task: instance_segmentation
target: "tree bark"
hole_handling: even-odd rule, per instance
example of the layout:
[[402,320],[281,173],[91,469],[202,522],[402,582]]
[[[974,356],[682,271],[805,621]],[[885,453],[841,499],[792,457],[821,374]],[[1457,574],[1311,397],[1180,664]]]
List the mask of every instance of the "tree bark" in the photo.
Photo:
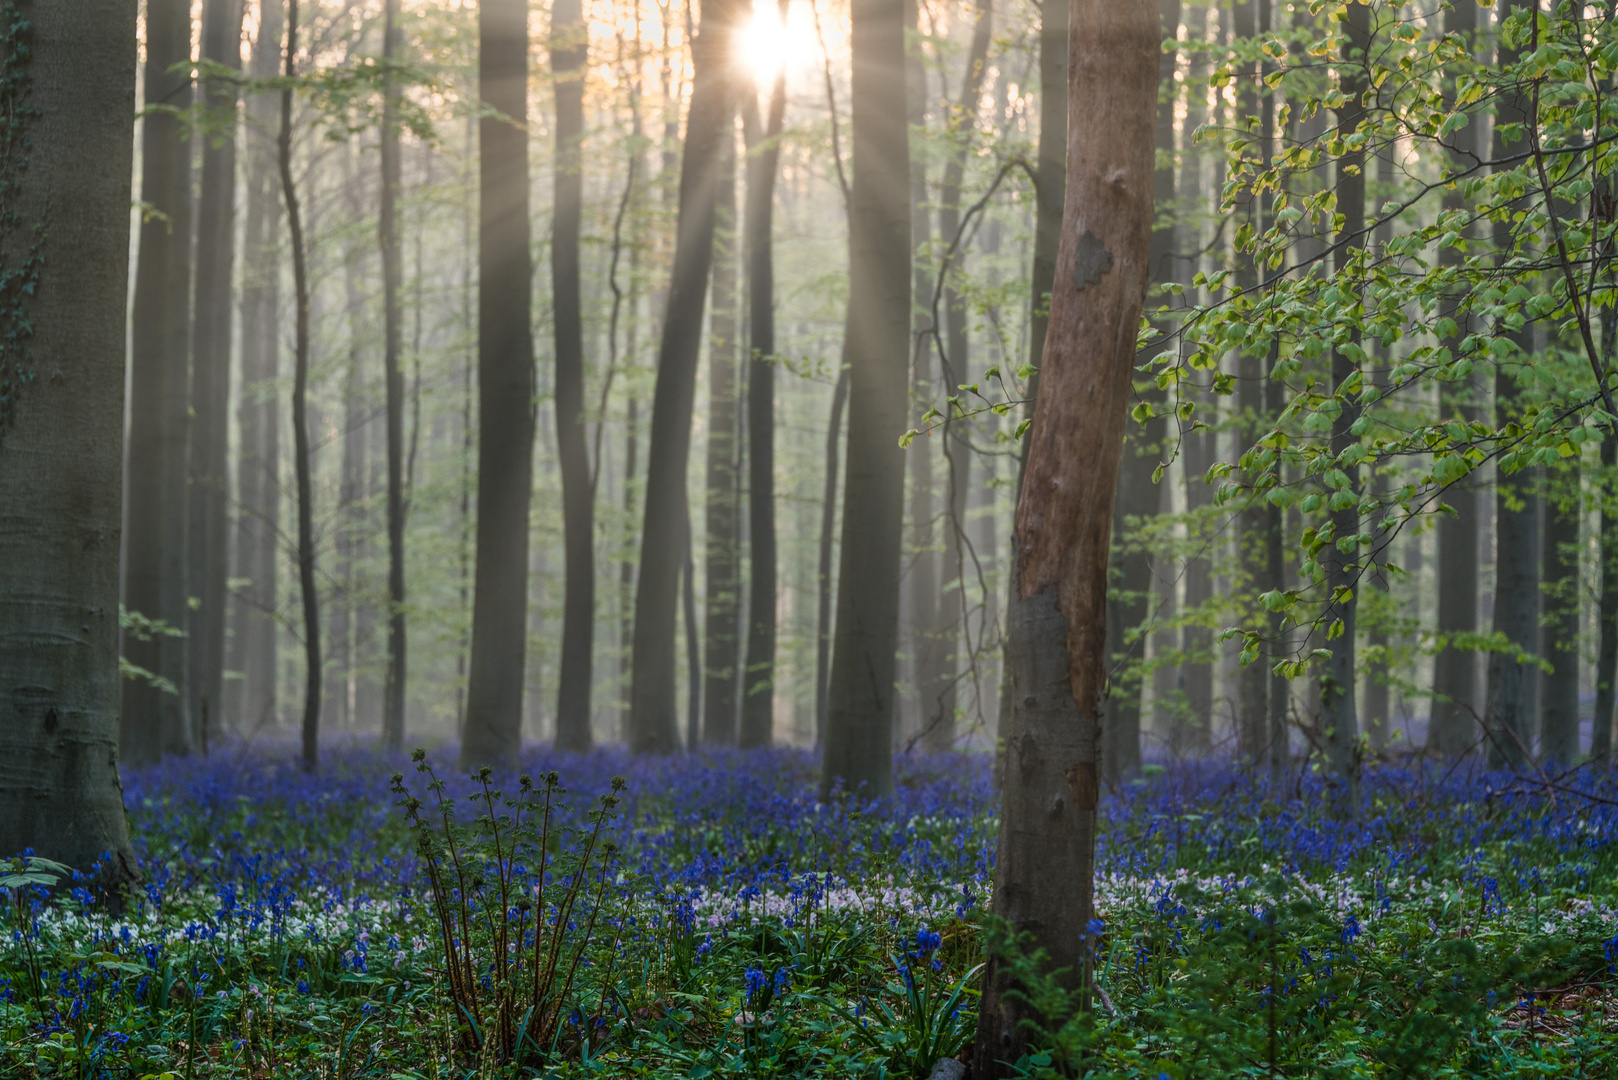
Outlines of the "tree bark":
[[[187,548],[191,249],[192,233],[191,144],[179,115],[191,102],[191,82],[183,67],[192,56],[189,0],[152,0],[146,14],[145,114],[142,124],[142,218],[131,327],[129,428],[125,502],[124,605],[129,612],[160,620],[179,632],[190,626]],[[168,753],[187,754],[194,745],[189,710],[188,645],[183,637],[154,634],[125,636],[128,662],[168,680],[175,691],[164,691],[146,679],[125,680],[119,741],[124,759],[134,763],[151,763]]]
[[[1329,658],[1325,662],[1320,682],[1326,760],[1334,776],[1334,797],[1340,809],[1351,817],[1357,813],[1360,760],[1356,691],[1356,591],[1360,583],[1358,545],[1345,554],[1336,542],[1360,535],[1358,466],[1346,471],[1346,484],[1330,496],[1334,508],[1328,513],[1334,539],[1321,553],[1328,599],[1324,617]],[[1347,99],[1339,114],[1339,129],[1345,138],[1355,133],[1364,114],[1362,99],[1368,88],[1363,66],[1369,63],[1370,13],[1367,6],[1358,4],[1349,6],[1340,86]],[[1336,168],[1338,206],[1343,219],[1340,244],[1334,257],[1334,269],[1340,274],[1364,245],[1365,192],[1363,148],[1342,155]],[[1351,384],[1365,376],[1347,351],[1333,350],[1331,370],[1332,385],[1342,397],[1342,408],[1332,425],[1330,448],[1335,459],[1360,440],[1353,428],[1360,415],[1359,389]]]
[[[905,455],[909,493],[909,539],[901,581],[901,631],[908,644],[908,671],[901,670],[902,695],[896,703],[896,740],[902,740],[913,724],[918,731],[924,726],[930,673],[942,666],[936,658],[938,648],[939,565],[935,479],[935,440],[929,437],[913,443]],[[926,154],[914,154],[909,161],[912,288],[910,406],[914,420],[935,399],[931,334],[935,329],[930,305],[934,290],[932,271],[932,226]],[[919,0],[905,0],[907,28],[906,59],[907,117],[912,133],[925,132],[930,78],[923,58]],[[845,319],[845,354],[847,347],[847,325]]]
[[818,556],[816,683],[816,715],[815,746],[824,745],[829,703],[829,674],[832,638],[831,612],[834,535],[837,507],[837,480],[838,458],[842,440],[843,415],[850,382],[847,365],[842,364],[833,392],[826,437],[824,486]]
[[[1613,511],[1612,477],[1618,461],[1618,445],[1608,438],[1601,445],[1601,481],[1597,488],[1601,502],[1600,533],[1598,544],[1601,572],[1601,589],[1598,601],[1598,647],[1594,712],[1589,759],[1596,763],[1610,763],[1612,752],[1615,677],[1618,673],[1618,524]],[[1604,323],[1604,340],[1613,340],[1610,336],[1618,326],[1618,320],[1610,308]]]
[[288,83],[282,91],[278,145],[278,164],[289,231],[295,292],[294,375],[292,410],[297,497],[297,557],[303,621],[306,673],[304,706],[301,728],[303,766],[311,771],[318,763],[318,742],[321,699],[322,661],[313,524],[312,457],[307,410],[307,395],[310,343],[310,292],[300,211],[292,171],[293,80],[296,76],[298,0],[288,0],[284,75]]
[[716,175],[714,261],[711,286],[713,306],[709,339],[709,406],[706,472],[705,555],[704,711],[701,741],[709,745],[734,745],[737,740],[739,688],[741,684],[740,537],[738,469],[739,399],[736,236],[737,226],[735,182],[736,164],[734,130],[728,128],[720,138],[720,163]]
[[[744,124],[753,130],[747,141],[745,228],[748,281],[748,383],[747,404],[748,468],[748,530],[750,549],[748,628],[741,709],[740,742],[743,749],[770,746],[773,734],[777,583],[777,547],[774,480],[775,380],[776,347],[774,313],[773,205],[786,100],[785,72],[782,68],[773,83],[763,130],[759,132],[756,99],[743,112]],[[786,4],[782,1],[779,11],[784,24]]]
[[[240,297],[242,384],[238,406],[239,442],[234,577],[243,582],[234,598],[228,665],[235,677],[227,682],[228,717],[246,734],[277,722],[277,581],[280,522],[278,357],[279,261],[279,214],[273,130],[278,99],[266,91],[249,97],[245,110],[252,122],[244,127],[249,166],[246,184],[247,204],[243,234],[244,264]],[[256,81],[274,77],[279,69],[282,11],[279,2],[262,3],[249,71]]]
[[479,297],[478,306],[479,420],[477,524],[471,654],[462,765],[514,765],[520,748],[528,585],[529,531],[534,425],[534,355],[530,317],[532,273],[530,246],[527,116],[527,0],[484,0],[479,9],[481,100],[490,113],[480,119]]
[[824,798],[838,782],[864,797],[885,796],[892,789],[892,730],[903,519],[904,453],[897,443],[905,428],[908,334],[911,309],[908,134],[905,101],[905,0],[852,0],[852,162],[848,336],[850,407],[835,637],[821,787]]
[[397,77],[393,67],[400,62],[399,0],[386,0],[384,6],[383,69],[383,111],[380,138],[381,175],[378,232],[383,275],[384,311],[384,368],[386,403],[388,582],[388,639],[381,739],[385,748],[396,750],[403,746],[407,671],[407,634],[405,605],[404,538],[405,512],[403,426],[404,387],[400,363],[401,336],[399,292],[402,284],[401,245],[397,223],[397,202],[401,181]]
[[[1151,554],[1143,542],[1129,540],[1129,533],[1158,512],[1161,491],[1154,477],[1166,431],[1167,417],[1157,416],[1143,426],[1127,422],[1114,510],[1113,563],[1118,582],[1109,599],[1107,615],[1107,652],[1111,684],[1105,710],[1102,737],[1103,775],[1110,784],[1139,772],[1141,761],[1141,706],[1145,639],[1128,640],[1129,631],[1141,628],[1149,619],[1152,584]],[[1176,49],[1160,53],[1154,142],[1157,164],[1153,174],[1154,222],[1148,255],[1148,288],[1174,279],[1175,212],[1174,130]],[[1180,21],[1180,0],[1159,0],[1159,17],[1165,42],[1175,40]],[[1149,375],[1144,379],[1134,374],[1136,395],[1158,406],[1166,397]],[[1154,306],[1163,301],[1149,298]]]
[[675,630],[687,500],[686,483],[695,382],[713,244],[719,141],[733,115],[734,93],[730,38],[740,10],[738,0],[715,0],[702,11],[700,30],[692,44],[693,81],[684,156],[681,164],[676,241],[653,400],[640,561],[633,632],[630,749],[636,753],[672,753],[681,747],[677,723]]
[[[232,289],[234,261],[237,132],[233,123],[237,104],[237,90],[228,80],[208,79],[204,85],[205,98],[216,122],[226,113],[233,119],[228,132],[204,140],[197,234],[197,275],[194,300],[191,390],[193,419],[188,517],[190,565],[189,593],[199,601],[189,618],[190,709],[204,753],[222,722],[228,566],[228,483],[227,436],[230,383]],[[236,71],[240,69],[244,0],[208,0],[203,10],[202,57]]]
[[[1514,648],[1533,653],[1538,647],[1538,564],[1536,515],[1527,472],[1511,477],[1497,473],[1495,562],[1497,567],[1492,626]],[[1532,759],[1530,715],[1533,707],[1531,674],[1514,653],[1497,651],[1489,653],[1484,719],[1488,747],[1487,758],[1491,768],[1524,766]],[[1500,100],[1493,130],[1493,159],[1500,160],[1526,146],[1526,138],[1507,143],[1504,128],[1527,121],[1528,101],[1521,93],[1506,93]],[[1515,371],[1498,366],[1495,375],[1496,420],[1502,423],[1516,416],[1518,393]],[[1510,222],[1496,222],[1494,229],[1495,249],[1503,254],[1511,243]],[[1532,351],[1532,327],[1527,325],[1512,336],[1524,355]],[[1498,62],[1501,67],[1516,63],[1521,53],[1501,45]],[[1527,6],[1528,0],[1514,0],[1501,11],[1502,19],[1514,9]]]
[[[960,659],[958,653],[965,613],[962,566],[967,494],[971,481],[972,454],[960,420],[946,416],[941,440],[946,476],[939,603],[934,624],[929,628],[931,669],[920,671],[922,743],[932,751],[952,749],[955,741]],[[940,355],[940,387],[946,399],[957,385],[969,380],[968,313],[957,283],[965,249],[959,244],[961,188],[969,143],[975,130],[993,20],[993,0],[980,0],[958,102],[951,111],[950,134],[954,141],[945,164],[940,191],[939,230],[942,243],[956,247],[952,266],[946,269],[943,292],[945,346]]]
[[1553,670],[1543,676],[1540,754],[1546,763],[1564,767],[1573,763],[1579,751],[1579,635],[1580,577],[1579,573],[1580,507],[1579,474],[1575,467],[1548,468],[1543,527],[1543,563],[1544,617],[1541,624],[1542,652]]
[[[0,851],[34,853],[88,872],[105,854],[104,884],[132,881],[138,874],[126,827],[118,768],[118,611],[125,326],[136,48],[136,3],[85,5],[22,0],[20,30],[8,24],[0,41],[0,102],[8,121],[0,136],[0,171],[8,180],[5,221],[0,221],[0,266],[10,273],[0,317],[0,391],[0,653]],[[19,386],[29,370],[47,375]]]
[[[1039,396],[1015,526],[1014,599],[1009,656],[1014,681],[995,875],[994,908],[1014,931],[1028,933],[1066,987],[1087,987],[1089,975],[1101,704],[1105,689],[1107,574],[1113,507],[1146,281],[1152,221],[1153,130],[1160,44],[1159,14],[1154,0],[1076,0],[1071,9],[1068,163],[1065,219]],[[974,1053],[976,1078],[1006,1076],[1026,1042],[1026,1006],[1008,993],[1003,964],[994,959],[986,973]]]
[[587,752],[592,745],[591,703],[595,608],[593,495],[586,438],[580,268],[580,233],[582,209],[582,144],[584,129],[583,89],[587,58],[587,42],[581,0],[561,0],[552,10],[551,51],[557,111],[553,231],[551,255],[554,298],[555,394],[558,457],[563,491],[565,590],[555,741],[557,749],[569,752]]

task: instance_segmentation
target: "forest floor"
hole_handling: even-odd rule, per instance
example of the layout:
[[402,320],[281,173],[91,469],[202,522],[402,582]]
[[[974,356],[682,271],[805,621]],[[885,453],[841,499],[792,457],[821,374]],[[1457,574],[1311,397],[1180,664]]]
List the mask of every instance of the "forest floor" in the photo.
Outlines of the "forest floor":
[[[893,799],[818,803],[815,759],[797,750],[634,760],[612,750],[581,758],[531,754],[528,785],[455,777],[447,750],[419,764],[357,746],[331,751],[317,774],[301,772],[289,751],[235,748],[126,775],[126,804],[144,878],[115,913],[78,882],[47,905],[43,864],[13,860],[0,910],[10,931],[0,946],[0,1076],[9,1077],[707,1077],[925,1077],[970,1040],[986,944],[1004,939],[987,911],[996,829],[990,759],[980,754],[899,759]],[[1225,764],[1160,767],[1104,797],[1098,859],[1094,1002],[1087,1008],[1047,979],[1030,983],[1040,1022],[1018,1067],[1028,1076],[1146,1077],[1618,1076],[1618,778],[1592,770],[1519,778],[1430,764],[1369,768],[1356,817],[1331,816],[1320,779],[1305,770],[1276,786]],[[1017,948],[996,945],[1010,967],[1032,970]],[[615,806],[601,803],[617,775],[626,779]],[[417,769],[444,765],[446,784]]]

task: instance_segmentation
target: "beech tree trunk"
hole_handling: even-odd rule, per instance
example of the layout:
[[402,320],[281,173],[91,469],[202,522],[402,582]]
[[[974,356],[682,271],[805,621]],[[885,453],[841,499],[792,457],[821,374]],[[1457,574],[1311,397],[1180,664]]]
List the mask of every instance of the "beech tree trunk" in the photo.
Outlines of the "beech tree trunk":
[[904,452],[897,441],[906,429],[906,381],[911,307],[908,132],[905,89],[905,0],[852,0],[852,162],[848,334],[850,409],[835,633],[821,789],[823,798],[839,783],[865,797],[884,796],[892,790],[892,732],[903,524]]
[[837,475],[839,451],[842,443],[843,416],[850,381],[847,367],[844,363],[840,368],[829,413],[826,440],[824,486],[819,544],[817,604],[816,699],[815,746],[824,745],[829,703],[829,675],[832,638],[831,607],[834,539],[837,509]]
[[[1357,813],[1361,759],[1356,697],[1356,591],[1362,583],[1358,567],[1360,548],[1343,553],[1334,541],[1323,550],[1321,559],[1329,598],[1324,617],[1329,658],[1325,661],[1321,681],[1321,723],[1324,730],[1325,755],[1335,780],[1334,795],[1340,809],[1351,816]],[[1354,134],[1365,112],[1361,98],[1368,86],[1361,67],[1369,62],[1370,14],[1367,6],[1356,3],[1348,8],[1341,85],[1347,99],[1339,114],[1339,128],[1345,138]],[[1338,207],[1344,221],[1333,265],[1340,272],[1364,245],[1365,200],[1364,151],[1360,148],[1340,157],[1336,172]],[[1343,397],[1343,407],[1332,424],[1330,449],[1336,457],[1360,439],[1353,429],[1360,415],[1357,390],[1348,384],[1364,375],[1347,351],[1333,350],[1331,383]],[[1347,490],[1353,497],[1349,504],[1330,511],[1329,519],[1335,539],[1353,537],[1360,533],[1358,467],[1347,471]]]
[[[191,82],[185,70],[169,70],[191,60],[190,0],[152,0],[147,4],[141,199],[149,208],[142,216],[131,325],[130,394],[124,537],[124,605],[131,613],[162,621],[181,633],[190,625],[187,549],[191,257],[192,219],[190,138],[180,117],[167,108],[184,110],[191,102]],[[161,633],[125,635],[125,654],[129,662],[168,681],[175,690],[163,690],[147,678],[125,680],[119,741],[124,759],[134,763],[151,763],[165,754],[186,754],[193,748],[186,639]]]
[[[967,495],[971,482],[972,454],[960,420],[947,418],[940,438],[945,468],[945,490],[939,602],[934,623],[928,630],[930,669],[919,672],[923,745],[935,752],[952,748],[955,740],[960,659],[958,655],[965,615],[962,564]],[[967,306],[957,284],[966,249],[958,243],[961,224],[961,188],[968,149],[976,126],[993,20],[993,0],[981,0],[963,75],[959,101],[951,111],[950,133],[954,141],[944,168],[940,193],[939,228],[941,242],[957,249],[943,281],[944,328],[932,327],[945,335],[940,374],[941,397],[948,397],[957,385],[970,380]],[[922,301],[930,305],[934,297],[927,295]]]
[[[1597,763],[1610,763],[1612,752],[1615,677],[1618,677],[1618,516],[1613,513],[1611,479],[1618,460],[1618,445],[1608,438],[1601,445],[1602,482],[1599,488],[1601,503],[1599,549],[1601,584],[1598,605],[1598,646],[1594,711],[1589,759]],[[1618,320],[1610,308],[1604,323],[1604,340],[1613,340],[1609,335],[1618,329]]]
[[[1466,477],[1444,490],[1443,500],[1454,513],[1438,515],[1438,629],[1441,635],[1470,634],[1478,630],[1478,494],[1474,478]],[[1445,647],[1435,656],[1433,693],[1427,742],[1429,753],[1452,758],[1475,748],[1480,703],[1476,700],[1477,654],[1470,648]],[[1467,423],[1479,417],[1477,384],[1440,384],[1440,409],[1445,420],[1457,416]],[[1444,31],[1470,38],[1476,33],[1478,8],[1471,4],[1457,4],[1444,13]],[[1477,143],[1475,126],[1466,126],[1452,135],[1455,151],[1449,166],[1455,169],[1467,168]],[[1441,266],[1459,266],[1464,253],[1447,245],[1438,253]],[[1463,193],[1458,189],[1444,195],[1443,210],[1454,211],[1464,207]],[[1455,319],[1460,297],[1445,297],[1440,314]],[[1468,330],[1463,324],[1455,337],[1443,343],[1454,350]],[[1455,91],[1452,85],[1445,88],[1452,102]]]
[[581,0],[561,0],[552,9],[551,50],[557,112],[553,231],[551,257],[554,298],[555,394],[558,457],[563,492],[565,593],[556,722],[556,749],[584,753],[592,746],[591,703],[595,607],[593,493],[586,436],[580,258],[584,116],[583,99],[587,43]]
[[[0,50],[0,100],[8,121],[0,137],[0,168],[12,183],[0,232],[0,269],[21,275],[7,285],[0,336],[0,552],[0,851],[14,854],[30,847],[38,855],[88,872],[103,854],[112,856],[102,881],[110,886],[133,880],[138,873],[127,833],[118,768],[120,524],[125,342],[136,44],[136,1],[96,5],[25,0],[18,7],[26,26],[13,48]],[[29,371],[52,373],[18,386]]]
[[482,101],[490,113],[480,118],[479,294],[478,299],[479,428],[473,623],[462,766],[515,765],[521,742],[529,555],[529,516],[535,419],[533,360],[527,118],[527,0],[483,0],[479,8],[479,84]]
[[[1153,475],[1161,457],[1167,419],[1159,415],[1143,426],[1127,422],[1114,515],[1113,564],[1116,578],[1107,609],[1107,653],[1111,682],[1102,732],[1103,774],[1110,784],[1139,772],[1141,761],[1141,671],[1145,650],[1145,637],[1128,638],[1131,631],[1138,631],[1151,615],[1152,569],[1150,552],[1142,542],[1126,542],[1127,532],[1158,513],[1161,491]],[[1173,204],[1176,178],[1173,168],[1176,50],[1161,53],[1154,132],[1158,167],[1153,172],[1154,222],[1148,256],[1148,287],[1175,279]],[[1164,41],[1174,41],[1180,22],[1180,0],[1159,0],[1159,15]],[[1167,397],[1150,378],[1135,374],[1136,394],[1157,405]],[[1164,300],[1150,295],[1147,304],[1158,306]]]
[[[1013,682],[1011,717],[1002,719],[1006,755],[994,893],[994,910],[1014,931],[1028,933],[1069,988],[1089,984],[1102,697],[1105,691],[1107,575],[1114,498],[1133,377],[1136,335],[1146,287],[1153,215],[1154,125],[1160,39],[1159,16],[1155,0],[1075,0],[1071,9],[1068,161],[1065,217],[1040,389],[1014,531],[1013,607],[1008,656]],[[1027,1006],[1008,992],[1003,964],[992,958],[983,985],[972,1075],[981,1078],[1007,1076],[1025,1046]]]
[[1564,767],[1573,763],[1579,752],[1579,631],[1580,580],[1579,569],[1580,509],[1579,473],[1575,467],[1548,468],[1543,527],[1543,569],[1544,615],[1541,626],[1542,652],[1553,670],[1543,675],[1540,754],[1547,764]]
[[[191,387],[193,426],[190,459],[189,544],[190,564],[189,594],[199,601],[188,620],[190,683],[189,708],[204,752],[222,724],[228,565],[227,537],[229,492],[227,450],[235,239],[236,135],[234,128],[222,137],[212,135],[204,140],[197,236]],[[239,71],[244,0],[209,0],[203,9],[202,58]],[[211,111],[233,113],[237,103],[236,87],[224,79],[208,79],[203,88]]]
[[[759,131],[756,98],[743,110],[748,152],[746,175],[745,225],[748,283],[747,435],[748,439],[748,532],[750,551],[748,626],[741,707],[740,744],[744,749],[769,746],[773,740],[774,676],[776,646],[777,558],[774,474],[774,432],[776,343],[774,315],[773,206],[786,99],[785,71],[783,67],[772,86],[763,130]],[[782,0],[779,17],[785,22],[786,2]]]
[[[263,91],[248,98],[246,110],[251,122],[243,127],[248,160],[240,306],[242,383],[238,407],[237,511],[233,577],[241,582],[234,597],[227,663],[232,676],[226,683],[227,716],[244,734],[277,723],[277,614],[279,599],[277,581],[280,524],[279,433],[279,212],[273,132],[278,98]],[[256,81],[271,78],[279,71],[282,10],[278,1],[261,4],[249,72]]]
[[693,403],[715,224],[715,180],[720,158],[718,143],[733,119],[734,91],[730,39],[741,9],[738,0],[712,0],[701,12],[701,27],[691,47],[693,79],[684,152],[680,173],[677,233],[653,399],[643,524],[633,632],[630,749],[636,753],[673,753],[682,745],[677,723],[675,635],[687,500],[686,483]]
[[405,604],[404,541],[405,508],[403,426],[404,386],[400,363],[401,337],[399,292],[402,285],[401,248],[397,219],[397,203],[401,181],[397,78],[392,66],[400,62],[399,0],[386,0],[384,7],[383,110],[380,138],[381,175],[378,232],[383,274],[384,314],[384,370],[386,403],[388,590],[387,668],[384,687],[382,738],[384,747],[396,750],[403,747],[407,677],[407,634]]
[[709,392],[705,522],[705,604],[703,714],[701,742],[711,745],[734,745],[737,741],[738,691],[741,684],[740,537],[738,467],[739,399],[736,236],[737,228],[735,185],[736,161],[734,132],[732,127],[720,135],[720,162],[716,176],[714,261],[711,286],[713,307],[709,339]]
[[278,145],[278,165],[289,230],[295,293],[294,371],[292,411],[297,498],[297,556],[303,623],[306,674],[304,707],[301,728],[303,766],[311,770],[317,766],[322,676],[322,659],[313,524],[312,457],[307,410],[307,394],[310,352],[310,292],[301,217],[292,171],[293,84],[298,48],[298,0],[288,0],[287,31],[284,72],[287,83],[282,92]]

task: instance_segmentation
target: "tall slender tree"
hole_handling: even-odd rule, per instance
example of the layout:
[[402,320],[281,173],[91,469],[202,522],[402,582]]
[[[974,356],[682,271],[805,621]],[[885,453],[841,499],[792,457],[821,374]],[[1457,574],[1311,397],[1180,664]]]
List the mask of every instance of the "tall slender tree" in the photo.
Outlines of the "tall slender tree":
[[[773,208],[786,101],[786,75],[784,67],[775,72],[763,125],[759,121],[756,95],[747,96],[742,111],[747,149],[745,227],[748,291],[747,437],[750,570],[748,626],[739,742],[745,748],[768,746],[772,741],[776,639],[777,557],[774,473],[776,340],[774,310]],[[788,0],[779,0],[778,16],[784,24]]]
[[[189,626],[187,559],[191,254],[192,243],[191,142],[180,113],[191,103],[191,81],[184,67],[191,58],[190,0],[153,0],[147,5],[141,197],[143,207],[132,314],[123,605],[132,613],[162,621],[178,632]],[[159,632],[126,635],[126,655],[131,663],[166,680],[178,692],[162,690],[154,680],[127,680],[123,689],[120,742],[123,758],[136,763],[153,762],[166,753],[188,753],[193,746],[186,640]]]
[[[127,832],[118,772],[120,452],[124,410],[124,365],[132,158],[130,127],[136,71],[136,2],[106,4],[25,3],[0,33],[0,244],[0,278],[5,281],[0,317],[0,621],[0,851],[25,851],[88,871],[102,855],[111,854],[107,885],[134,880],[137,871]],[[30,371],[50,372],[50,377],[22,381]]]
[[734,119],[733,31],[742,8],[738,0],[713,0],[702,9],[700,29],[691,45],[693,77],[684,153],[681,164],[675,248],[659,354],[648,451],[644,512],[633,633],[630,748],[637,753],[671,753],[678,749],[675,634],[687,499],[686,481],[696,373],[713,247],[716,178],[722,136]]
[[297,73],[299,0],[288,0],[285,54],[277,147],[277,160],[288,227],[294,278],[294,382],[291,407],[293,428],[297,503],[297,560],[303,620],[305,660],[305,691],[301,730],[303,766],[311,770],[317,765],[322,676],[322,653],[316,577],[316,552],[313,525],[312,451],[307,403],[310,355],[310,289],[300,205],[293,175],[294,90]]
[[471,652],[466,720],[462,748],[462,765],[514,764],[520,747],[529,563],[529,516],[535,419],[532,327],[527,118],[527,0],[484,0],[479,9],[479,93],[486,111],[479,121],[480,159],[478,331],[479,403],[477,529]]
[[714,256],[709,344],[709,393],[705,523],[705,602],[703,716],[701,740],[710,745],[733,745],[737,741],[738,691],[741,684],[740,547],[738,437],[740,432],[738,366],[736,172],[734,125],[720,137],[720,162],[716,175]]
[[586,752],[592,745],[591,702],[595,607],[594,550],[594,498],[586,440],[583,340],[579,250],[583,184],[584,84],[588,45],[581,0],[562,0],[552,8],[551,55],[557,115],[553,229],[551,255],[554,298],[555,394],[558,457],[563,491],[565,592],[557,707],[556,747],[569,752]]
[[[1328,598],[1325,616],[1328,657],[1321,678],[1322,723],[1326,756],[1337,781],[1336,798],[1342,811],[1352,815],[1358,808],[1359,753],[1356,684],[1357,546],[1346,553],[1336,542],[1324,548],[1322,561]],[[1339,131],[1345,139],[1354,136],[1365,114],[1363,97],[1369,88],[1370,8],[1356,3],[1348,8],[1340,83],[1345,101],[1339,112]],[[1335,242],[1334,266],[1340,271],[1364,245],[1365,200],[1364,149],[1358,147],[1338,158],[1336,198],[1343,223]],[[1351,352],[1342,348],[1332,352],[1331,383],[1346,401],[1331,428],[1332,455],[1340,457],[1360,438],[1356,426],[1360,413],[1355,382],[1365,377]],[[1345,470],[1347,483],[1331,495],[1331,522],[1335,538],[1359,536],[1357,467]]]
[[[950,749],[955,742],[960,660],[958,653],[964,627],[963,539],[973,456],[964,421],[951,416],[945,420],[942,443],[945,472],[945,490],[940,590],[935,622],[927,631],[930,637],[929,668],[920,672],[923,742],[932,750]],[[940,386],[946,395],[969,377],[969,314],[960,286],[960,264],[963,259],[961,201],[966,159],[976,129],[993,23],[993,0],[980,0],[957,102],[950,111],[949,133],[953,140],[940,181],[939,231],[942,242],[955,250],[943,281],[944,346],[940,353]]]
[[[203,149],[197,231],[191,386],[193,429],[190,449],[189,556],[189,595],[198,601],[188,621],[191,713],[204,751],[222,722],[228,568],[228,497],[227,426],[230,386],[232,284],[234,267],[237,125],[237,91],[231,79],[212,76],[202,82],[209,119]],[[203,9],[201,51],[203,59],[231,71],[240,70],[244,0],[208,0]]]
[[897,440],[905,429],[906,360],[911,306],[908,130],[905,101],[905,0],[852,0],[852,163],[847,361],[851,372],[848,443],[834,647],[821,787],[824,796],[838,783],[867,796],[885,796],[892,788],[892,730],[903,517],[904,457]]
[[[278,559],[280,530],[279,293],[279,202],[273,137],[278,96],[261,91],[247,97],[244,143],[247,152],[246,211],[243,229],[243,271],[240,296],[241,386],[238,408],[237,507],[233,577],[241,581],[234,598],[227,664],[236,677],[227,683],[228,719],[246,733],[277,722]],[[249,74],[259,83],[278,74],[283,20],[280,0],[261,0]]]
[[1540,651],[1552,668],[1542,676],[1540,754],[1546,762],[1564,766],[1571,764],[1579,753],[1579,609],[1581,597],[1579,559],[1581,491],[1578,468],[1567,466],[1547,468],[1542,539],[1544,610],[1541,631],[1543,646]]
[[[1071,9],[1068,160],[1065,216],[1039,395],[1014,531],[1013,607],[1007,656],[1013,677],[1012,715],[1002,721],[1006,755],[994,894],[995,912],[1017,932],[1030,934],[1058,979],[1074,989],[1089,977],[1102,697],[1105,692],[1107,575],[1113,504],[1133,379],[1136,331],[1144,299],[1153,216],[1153,132],[1160,49],[1159,15],[1155,0],[1075,0]],[[1026,999],[1011,992],[1003,965],[993,959],[984,976],[972,1075],[983,1079],[1010,1075],[1028,1037]]]
[[404,381],[401,366],[401,314],[399,293],[402,286],[401,250],[397,206],[401,183],[398,71],[403,33],[399,25],[399,0],[384,0],[382,96],[383,108],[380,137],[381,181],[379,195],[378,239],[381,253],[384,308],[384,372],[386,405],[388,590],[387,666],[384,690],[382,729],[384,747],[400,749],[404,740],[407,657],[406,592],[404,557],[405,502],[404,479]]
[[[1438,630],[1445,637],[1478,631],[1478,580],[1479,514],[1477,486],[1469,476],[1445,488],[1443,500],[1450,512],[1439,515],[1437,528]],[[1476,697],[1477,659],[1473,649],[1445,644],[1435,658],[1433,691],[1427,749],[1446,758],[1457,756],[1475,747],[1478,709]],[[1481,416],[1477,398],[1479,389],[1471,380],[1440,384],[1440,409],[1445,416],[1469,422]],[[1470,42],[1476,34],[1478,7],[1459,3],[1444,11],[1444,30]],[[1476,125],[1468,125],[1454,132],[1450,169],[1457,171],[1471,166],[1477,146]],[[1442,266],[1459,266],[1465,256],[1458,246],[1444,245],[1437,254]],[[1443,196],[1444,211],[1462,211],[1465,197],[1459,187]],[[1440,314],[1454,320],[1460,308],[1460,296],[1446,297]],[[1458,326],[1456,334],[1445,344],[1453,350],[1458,347],[1467,330]],[[1456,88],[1452,85],[1445,87],[1450,102],[1455,101]]]

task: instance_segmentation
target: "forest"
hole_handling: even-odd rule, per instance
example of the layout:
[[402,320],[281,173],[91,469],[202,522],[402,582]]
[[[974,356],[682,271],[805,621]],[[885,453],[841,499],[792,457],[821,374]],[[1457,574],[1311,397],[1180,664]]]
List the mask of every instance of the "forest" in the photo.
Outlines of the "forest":
[[1581,0],[0,0],[0,1078],[859,1078],[1618,1078],[1618,1]]

